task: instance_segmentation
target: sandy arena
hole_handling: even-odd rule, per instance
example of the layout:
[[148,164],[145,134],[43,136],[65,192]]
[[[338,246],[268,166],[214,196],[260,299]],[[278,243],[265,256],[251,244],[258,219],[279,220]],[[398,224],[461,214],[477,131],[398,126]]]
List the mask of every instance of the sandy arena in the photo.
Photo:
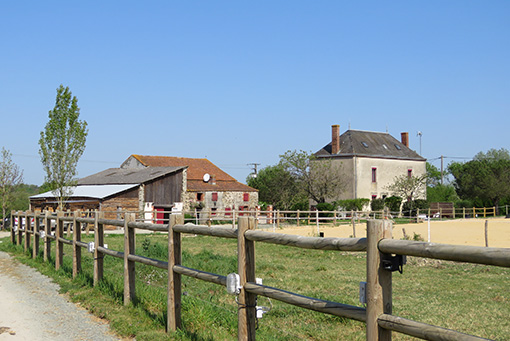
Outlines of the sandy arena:
[[[499,247],[510,248],[510,219],[500,218],[480,218],[476,219],[460,219],[453,221],[430,221],[430,241],[434,243],[481,246],[485,246],[485,221],[488,220],[488,243],[489,247]],[[421,236],[424,241],[428,241],[428,221],[418,223],[393,225],[393,239],[403,239],[403,228],[406,234],[412,239],[415,233]],[[353,229],[352,224],[343,224],[335,227],[331,226],[320,226],[319,230],[324,233],[324,237],[338,237],[347,238],[353,236]],[[299,235],[304,236],[313,236],[317,235],[317,228],[314,224],[301,227],[293,226],[280,229],[275,229],[275,232]],[[356,224],[356,237],[366,237],[366,223]]]

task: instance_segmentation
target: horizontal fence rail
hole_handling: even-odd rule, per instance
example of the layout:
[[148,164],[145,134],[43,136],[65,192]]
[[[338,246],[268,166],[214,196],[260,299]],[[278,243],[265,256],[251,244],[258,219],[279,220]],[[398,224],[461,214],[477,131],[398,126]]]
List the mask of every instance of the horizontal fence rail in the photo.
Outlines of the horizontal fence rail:
[[[182,266],[181,233],[237,239],[238,269],[241,286],[238,303],[245,309],[238,309],[238,339],[250,340],[255,338],[256,321],[255,306],[257,296],[263,296],[306,309],[365,322],[367,330],[367,340],[389,340],[393,331],[428,340],[480,340],[482,338],[392,315],[391,272],[386,270],[382,261],[382,255],[395,254],[506,267],[510,267],[510,249],[439,244],[391,239],[392,222],[388,220],[367,220],[367,238],[328,238],[306,237],[255,230],[255,217],[239,216],[237,228],[184,224],[183,214],[172,214],[167,224],[155,224],[137,221],[134,213],[124,213],[122,220],[103,219],[101,212],[95,212],[93,217],[81,217],[79,212],[36,213],[32,212],[11,212],[11,229],[11,243],[22,245],[27,252],[32,240],[34,258],[38,255],[39,243],[43,242],[44,261],[48,261],[51,250],[51,243],[55,243],[55,266],[57,270],[62,265],[64,244],[73,246],[73,278],[81,271],[81,248],[90,249],[91,244],[80,241],[83,224],[94,227],[94,286],[103,279],[103,265],[104,255],[124,259],[124,305],[135,299],[135,263],[141,263],[168,271],[168,302],[167,325],[169,331],[181,328],[181,275],[223,286],[227,285],[227,276]],[[308,249],[359,252],[367,252],[367,307],[365,308],[310,297],[255,283],[255,242],[260,242]],[[168,233],[168,261],[154,259],[135,254],[135,229]],[[124,229],[124,251],[108,249],[104,243],[104,225],[116,226]],[[72,239],[64,238],[65,227],[69,237],[72,229]],[[23,218],[27,223],[31,217],[35,223],[23,224]]]

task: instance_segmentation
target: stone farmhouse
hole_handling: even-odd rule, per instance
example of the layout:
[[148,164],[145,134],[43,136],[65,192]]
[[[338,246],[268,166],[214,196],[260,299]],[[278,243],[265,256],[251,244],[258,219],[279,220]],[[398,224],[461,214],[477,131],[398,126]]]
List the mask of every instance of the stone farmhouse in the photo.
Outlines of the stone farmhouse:
[[[409,148],[409,134],[405,132],[401,133],[401,141],[396,139],[387,133],[353,130],[348,130],[340,135],[340,125],[332,125],[332,141],[314,154],[319,160],[324,159],[332,160],[335,165],[340,167],[340,171],[344,173],[346,178],[346,187],[340,199],[349,199],[366,198],[371,199],[388,197],[394,195],[386,187],[394,182],[395,177],[402,175],[412,176],[419,176],[426,173],[426,159]],[[426,199],[426,185],[415,198]]]
[[186,167],[186,174],[183,186],[182,202],[184,211],[190,211],[196,209],[210,214],[214,216],[219,215],[223,216],[223,211],[227,217],[232,210],[255,210],[258,203],[258,191],[253,188],[239,182],[208,160],[204,158],[192,158],[160,156],[131,155],[121,166],[122,169],[142,169],[156,167]]

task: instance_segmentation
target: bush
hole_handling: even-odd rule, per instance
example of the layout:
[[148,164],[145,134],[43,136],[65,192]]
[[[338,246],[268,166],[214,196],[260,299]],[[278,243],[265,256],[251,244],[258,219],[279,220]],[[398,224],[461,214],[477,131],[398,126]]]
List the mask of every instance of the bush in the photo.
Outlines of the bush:
[[[320,211],[334,211],[335,209],[335,205],[331,203],[320,203],[316,205],[317,210]],[[320,213],[320,217],[332,217],[333,215],[333,213]]]
[[402,200],[400,197],[395,196],[391,196],[384,199],[384,203],[386,207],[388,207],[391,212],[398,212],[400,209],[400,207]]
[[364,206],[368,204],[370,201],[370,199],[360,198],[358,199],[354,199],[340,200],[335,202],[336,205],[347,211],[362,211]]
[[371,203],[371,207],[372,211],[379,211],[383,210],[385,205],[384,200],[385,199],[380,198],[378,199],[373,199]]
[[405,216],[414,217],[417,215],[417,209],[424,210],[429,208],[429,204],[426,200],[420,199],[415,199],[417,200],[407,201],[403,206],[403,211]]

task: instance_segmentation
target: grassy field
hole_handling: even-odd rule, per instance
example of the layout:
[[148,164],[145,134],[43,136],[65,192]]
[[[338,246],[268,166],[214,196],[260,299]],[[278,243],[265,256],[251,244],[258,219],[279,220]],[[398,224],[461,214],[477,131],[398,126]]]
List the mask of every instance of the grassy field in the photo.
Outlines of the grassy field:
[[[92,287],[92,255],[83,250],[83,273],[75,280],[71,279],[72,266],[71,247],[65,246],[64,267],[56,273],[53,262],[43,264],[42,257],[32,261],[19,246],[12,246],[6,237],[0,245],[0,250],[16,254],[21,261],[37,268],[43,273],[54,278],[71,300],[78,302],[98,316],[109,320],[113,330],[123,337],[134,337],[138,340],[176,339],[181,340],[228,340],[237,338],[237,305],[233,296],[228,295],[223,287],[183,276],[183,330],[169,335],[165,333],[166,315],[166,271],[136,263],[137,281],[137,301],[127,307],[123,307],[123,260],[105,256],[105,279],[97,288]],[[404,268],[404,274],[393,273],[393,314],[399,316],[491,339],[507,340],[510,333],[510,269],[412,258]],[[264,280],[264,284],[305,295],[358,306],[358,282],[366,280],[366,258],[364,253],[306,250],[267,244],[256,243],[256,274]],[[258,305],[271,307],[271,311],[258,321],[257,340],[289,340],[302,339],[325,340],[365,340],[365,327],[363,323],[305,310],[259,296]],[[237,271],[236,241],[202,236],[184,236],[183,241],[183,265],[223,275]],[[137,235],[137,254],[165,260],[167,239],[164,234]],[[123,235],[109,235],[104,239],[110,248],[123,251]],[[394,332],[394,340],[408,340],[412,338]],[[92,241],[91,237],[83,237],[84,241]]]

